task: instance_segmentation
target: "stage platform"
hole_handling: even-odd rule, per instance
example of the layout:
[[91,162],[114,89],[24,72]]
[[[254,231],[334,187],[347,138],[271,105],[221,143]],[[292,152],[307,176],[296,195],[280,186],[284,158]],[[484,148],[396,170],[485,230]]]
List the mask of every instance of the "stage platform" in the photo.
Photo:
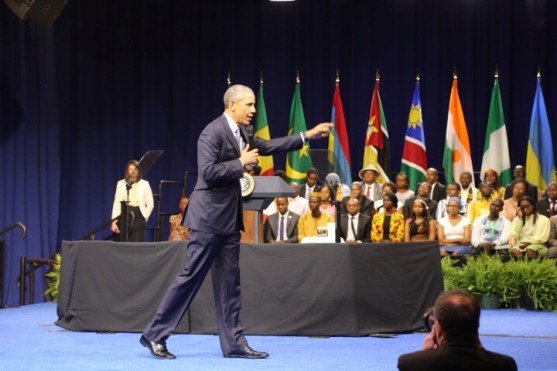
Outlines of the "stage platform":
[[[0,351],[0,369],[7,370],[229,370],[396,370],[397,355],[420,349],[424,333],[397,334],[389,338],[369,337],[247,336],[252,347],[270,352],[270,359],[255,360],[224,359],[220,352],[218,338],[213,335],[174,334],[168,341],[169,349],[179,357],[172,361],[155,360],[138,342],[139,334],[127,333],[71,332],[55,325],[57,318],[55,303],[43,303],[0,310],[0,331],[3,341]],[[519,310],[483,310],[480,331],[483,344],[487,349],[512,355],[516,359],[519,369],[537,371],[557,369],[557,313]]]

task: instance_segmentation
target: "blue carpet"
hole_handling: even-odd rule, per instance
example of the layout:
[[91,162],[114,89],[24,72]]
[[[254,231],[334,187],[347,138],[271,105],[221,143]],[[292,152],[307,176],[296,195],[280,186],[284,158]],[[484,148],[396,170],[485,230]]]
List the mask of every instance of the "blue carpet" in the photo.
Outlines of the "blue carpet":
[[[304,337],[248,336],[249,343],[254,349],[268,351],[271,355],[269,359],[261,360],[225,359],[221,356],[218,338],[212,335],[175,335],[168,340],[168,347],[178,358],[172,361],[153,359],[145,348],[138,343],[139,335],[127,333],[107,334],[69,332],[52,324],[56,319],[56,306],[52,303],[44,303],[0,310],[0,332],[5,340],[0,348],[0,370],[206,370],[395,370],[398,355],[420,349],[424,334],[404,334],[391,338],[359,337],[310,338]],[[557,313],[514,310],[483,310],[480,330],[483,344],[487,349],[511,355],[516,359],[520,370],[557,370]]]

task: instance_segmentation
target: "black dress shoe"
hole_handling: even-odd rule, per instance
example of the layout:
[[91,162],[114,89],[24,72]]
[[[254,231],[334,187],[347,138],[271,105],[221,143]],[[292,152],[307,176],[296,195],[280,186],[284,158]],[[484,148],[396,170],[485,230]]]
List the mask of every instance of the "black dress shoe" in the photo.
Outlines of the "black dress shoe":
[[150,341],[141,335],[140,342],[143,346],[148,348],[150,352],[155,358],[162,359],[174,359],[177,357],[168,351],[165,342],[158,343]]
[[261,359],[266,358],[270,355],[269,354],[265,352],[261,352],[253,350],[252,348],[247,345],[243,345],[245,346],[242,346],[237,350],[233,352],[226,354],[222,355],[226,358],[238,358],[257,359]]

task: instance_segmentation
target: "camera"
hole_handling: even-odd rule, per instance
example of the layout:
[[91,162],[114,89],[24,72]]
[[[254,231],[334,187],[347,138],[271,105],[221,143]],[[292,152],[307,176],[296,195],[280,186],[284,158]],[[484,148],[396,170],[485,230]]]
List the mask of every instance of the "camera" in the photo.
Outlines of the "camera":
[[431,332],[435,319],[433,311],[433,307],[429,307],[425,312],[423,316],[423,321],[424,327],[427,332]]

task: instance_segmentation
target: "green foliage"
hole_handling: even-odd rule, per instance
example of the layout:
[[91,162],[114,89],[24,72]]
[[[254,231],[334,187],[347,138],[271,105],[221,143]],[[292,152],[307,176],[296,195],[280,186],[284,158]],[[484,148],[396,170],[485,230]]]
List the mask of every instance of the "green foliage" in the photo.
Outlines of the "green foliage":
[[52,265],[50,270],[46,273],[46,277],[48,285],[46,292],[45,290],[45,295],[50,295],[53,301],[57,301],[60,278],[61,258],[61,253],[56,253],[54,257],[55,263]]
[[445,290],[458,289],[465,290],[478,297],[485,294],[497,294],[506,307],[517,307],[521,297],[528,297],[532,300],[535,309],[557,310],[557,270],[556,261],[552,259],[525,259],[511,260],[505,263],[501,261],[499,256],[490,256],[483,254],[476,257],[467,257],[465,267],[455,267],[449,257],[444,257],[441,262],[444,278]]

